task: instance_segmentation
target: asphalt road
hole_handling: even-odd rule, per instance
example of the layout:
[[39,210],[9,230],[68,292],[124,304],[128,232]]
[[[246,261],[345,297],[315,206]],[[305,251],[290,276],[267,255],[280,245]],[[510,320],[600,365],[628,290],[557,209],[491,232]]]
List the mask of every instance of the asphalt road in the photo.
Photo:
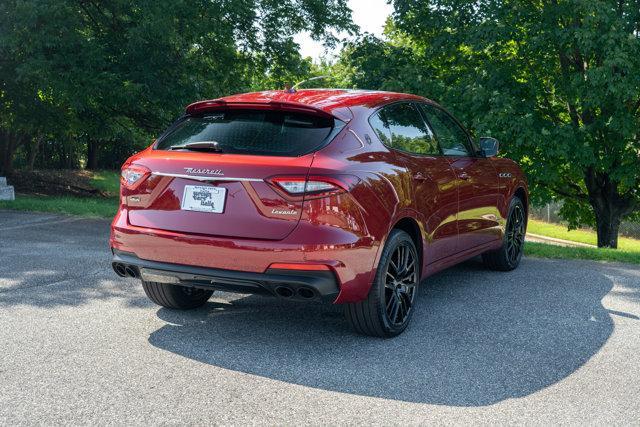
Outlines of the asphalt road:
[[312,423],[399,424],[414,423],[593,423],[639,424],[640,416],[640,269],[636,266],[589,262],[524,259],[519,269],[511,273],[489,272],[476,260],[431,277],[422,285],[413,323],[403,335],[390,341],[357,336],[346,327],[340,307],[289,303],[269,298],[219,293],[202,309],[183,313],[160,308],[148,302],[138,282],[119,278],[109,269],[108,222],[49,215],[0,211],[0,424],[201,424],[222,423],[285,424]]

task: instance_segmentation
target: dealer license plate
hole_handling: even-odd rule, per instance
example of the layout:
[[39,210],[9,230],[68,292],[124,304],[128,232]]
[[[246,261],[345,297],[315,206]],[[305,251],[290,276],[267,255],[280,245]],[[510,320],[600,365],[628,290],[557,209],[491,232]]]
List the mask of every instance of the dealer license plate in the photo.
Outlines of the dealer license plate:
[[223,213],[226,196],[226,188],[205,186],[192,186],[189,185],[185,186],[181,206],[181,210],[186,210],[213,213]]

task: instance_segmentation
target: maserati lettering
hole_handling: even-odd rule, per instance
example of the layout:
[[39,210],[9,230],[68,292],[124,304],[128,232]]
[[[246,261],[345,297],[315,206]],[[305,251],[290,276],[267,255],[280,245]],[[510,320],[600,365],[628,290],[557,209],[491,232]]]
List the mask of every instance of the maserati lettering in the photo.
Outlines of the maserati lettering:
[[184,168],[185,172],[190,174],[209,175],[223,176],[225,174],[219,169],[211,169],[191,168]]

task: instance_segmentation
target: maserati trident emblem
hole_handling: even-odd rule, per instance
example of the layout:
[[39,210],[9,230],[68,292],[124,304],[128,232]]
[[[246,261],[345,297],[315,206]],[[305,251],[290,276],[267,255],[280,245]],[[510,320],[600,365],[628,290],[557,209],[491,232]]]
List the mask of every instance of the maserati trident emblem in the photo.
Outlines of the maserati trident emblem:
[[224,176],[224,173],[219,169],[211,169],[191,168],[184,168],[185,172],[190,174],[207,175]]

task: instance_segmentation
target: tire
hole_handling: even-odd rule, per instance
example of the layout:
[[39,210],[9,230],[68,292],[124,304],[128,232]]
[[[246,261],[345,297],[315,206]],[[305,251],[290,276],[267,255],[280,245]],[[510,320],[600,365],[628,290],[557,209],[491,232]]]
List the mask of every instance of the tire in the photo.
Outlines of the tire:
[[408,234],[401,230],[392,230],[383,250],[373,283],[367,298],[363,301],[355,303],[349,303],[345,305],[345,315],[352,328],[358,333],[371,336],[386,338],[397,336],[405,330],[413,315],[420,275],[420,262],[414,242]]
[[526,231],[526,215],[523,203],[519,197],[514,196],[510,204],[502,246],[497,250],[484,253],[482,257],[485,265],[490,269],[498,271],[511,271],[518,267],[523,253],[524,243]]
[[171,284],[152,282],[147,282],[143,281],[142,286],[148,298],[155,303],[166,308],[186,310],[203,306],[212,295],[213,291]]

